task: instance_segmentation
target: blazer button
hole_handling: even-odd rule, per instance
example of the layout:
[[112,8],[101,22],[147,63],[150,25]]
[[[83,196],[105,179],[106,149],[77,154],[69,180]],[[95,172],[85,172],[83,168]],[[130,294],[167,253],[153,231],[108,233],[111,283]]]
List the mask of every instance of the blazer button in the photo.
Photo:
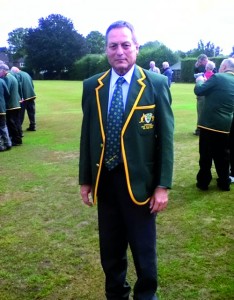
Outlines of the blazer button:
[[101,142],[100,147],[103,148],[103,143],[102,144]]
[[95,165],[98,167],[101,165],[97,164]]

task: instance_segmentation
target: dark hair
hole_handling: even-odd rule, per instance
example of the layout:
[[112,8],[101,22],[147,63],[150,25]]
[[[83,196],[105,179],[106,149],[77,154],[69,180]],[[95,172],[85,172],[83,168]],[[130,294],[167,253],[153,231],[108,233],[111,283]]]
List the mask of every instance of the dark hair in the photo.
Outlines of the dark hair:
[[117,21],[113,23],[107,28],[106,33],[106,44],[107,46],[108,35],[111,30],[117,28],[121,28],[125,27],[129,29],[130,30],[132,34],[132,38],[134,43],[137,44],[137,39],[135,33],[135,31],[133,25],[126,21],[118,20],[120,21]]
[[203,61],[209,58],[207,56],[206,54],[200,54],[197,59],[197,61]]

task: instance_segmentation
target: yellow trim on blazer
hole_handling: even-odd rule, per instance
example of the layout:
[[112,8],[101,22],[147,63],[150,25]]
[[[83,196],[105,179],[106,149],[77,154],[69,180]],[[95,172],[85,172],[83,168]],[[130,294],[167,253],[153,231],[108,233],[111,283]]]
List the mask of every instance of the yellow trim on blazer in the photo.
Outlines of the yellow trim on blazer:
[[140,202],[136,200],[133,194],[130,182],[128,167],[128,165],[125,150],[123,139],[124,134],[132,116],[134,112],[137,108],[137,105],[139,101],[146,86],[143,82],[143,81],[146,77],[142,70],[142,68],[138,67],[139,70],[142,76],[139,80],[138,78],[138,82],[141,86],[141,89],[135,102],[132,108],[124,125],[121,134],[121,148],[123,161],[125,170],[127,185],[130,196],[133,202],[138,205],[145,205],[150,199],[149,197],[145,202]]
[[197,127],[205,129],[210,131],[217,132],[225,134],[229,134],[231,132],[229,131],[222,131],[218,130],[203,126],[199,125]]
[[104,155],[105,143],[105,136],[102,119],[102,114],[100,104],[99,93],[99,89],[101,89],[104,85],[102,81],[103,77],[104,79],[110,71],[109,69],[107,72],[106,72],[98,79],[99,85],[95,90],[96,92],[96,99],[98,111],[100,127],[101,128],[101,132],[103,143],[103,144],[99,146],[102,146],[102,150],[100,160],[98,165],[97,163],[98,171],[97,176],[95,184],[93,196],[94,197],[93,201],[95,205],[97,201],[97,192],[99,180],[100,179],[101,169],[102,164]]
[[[143,82],[143,81],[146,77],[141,67],[137,66],[140,72],[142,77],[138,79],[138,83],[142,86],[136,100],[126,120],[121,132],[121,147],[122,155],[124,166],[125,171],[128,190],[131,198],[134,203],[138,205],[145,205],[150,199],[150,197],[143,202],[140,202],[136,200],[133,194],[130,182],[127,159],[126,156],[124,144],[123,137],[125,133],[126,129],[135,110],[142,109],[146,109],[153,108],[156,106],[154,105],[142,106],[136,107],[139,102],[143,92],[146,87],[146,86]],[[103,140],[102,150],[100,160],[98,165],[97,163],[98,171],[97,176],[94,188],[93,199],[94,204],[96,204],[97,200],[97,192],[101,171],[104,156],[105,142],[105,132],[103,127],[101,107],[100,106],[99,91],[104,85],[102,81],[108,74],[111,71],[109,70],[106,72],[98,79],[99,85],[95,90],[96,92],[96,99],[98,111],[100,125],[102,138]]]

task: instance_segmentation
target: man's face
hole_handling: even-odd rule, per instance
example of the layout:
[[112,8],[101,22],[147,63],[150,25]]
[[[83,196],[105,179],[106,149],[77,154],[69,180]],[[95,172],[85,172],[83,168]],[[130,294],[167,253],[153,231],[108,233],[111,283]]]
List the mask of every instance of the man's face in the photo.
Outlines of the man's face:
[[128,28],[124,27],[122,28],[116,28],[111,30],[108,35],[107,40],[106,53],[109,63],[114,69],[118,75],[123,75],[127,73],[136,62],[137,55],[139,51],[139,45],[133,42],[132,35],[131,31]]
[[201,61],[201,65],[205,65],[204,66],[208,63],[208,58],[206,58]]

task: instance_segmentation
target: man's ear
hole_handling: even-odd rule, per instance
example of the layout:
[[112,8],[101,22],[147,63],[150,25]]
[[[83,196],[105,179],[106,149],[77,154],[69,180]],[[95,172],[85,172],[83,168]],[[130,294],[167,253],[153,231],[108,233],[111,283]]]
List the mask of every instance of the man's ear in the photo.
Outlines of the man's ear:
[[140,46],[139,46],[138,42],[136,45],[136,50],[138,56]]

